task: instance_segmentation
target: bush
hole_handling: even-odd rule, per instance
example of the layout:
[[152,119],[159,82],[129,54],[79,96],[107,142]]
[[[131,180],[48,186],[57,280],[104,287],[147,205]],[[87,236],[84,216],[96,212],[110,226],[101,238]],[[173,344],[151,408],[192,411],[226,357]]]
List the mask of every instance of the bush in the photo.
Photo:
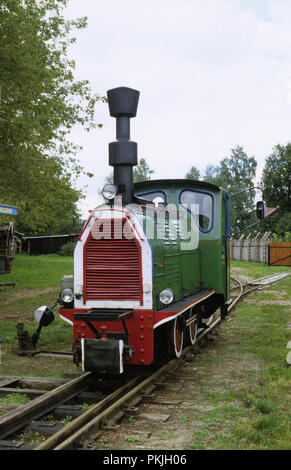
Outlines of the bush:
[[63,245],[58,253],[59,255],[64,256],[73,256],[75,247],[75,243],[71,242],[69,242]]
[[291,242],[291,232],[286,232],[280,236],[275,233],[274,233],[272,238],[271,241],[274,242]]

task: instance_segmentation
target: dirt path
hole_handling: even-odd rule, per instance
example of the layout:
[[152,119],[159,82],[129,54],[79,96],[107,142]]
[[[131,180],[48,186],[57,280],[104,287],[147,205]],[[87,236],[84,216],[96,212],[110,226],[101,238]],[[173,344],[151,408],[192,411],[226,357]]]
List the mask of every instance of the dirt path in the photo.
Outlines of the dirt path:
[[[251,340],[255,343],[259,340],[261,315],[266,316],[265,305],[270,309],[276,304],[280,310],[280,318],[285,318],[283,314],[290,301],[281,299],[285,294],[288,300],[288,292],[273,285],[271,289],[261,289],[242,301],[232,314],[231,321],[221,323],[204,345],[197,346],[191,360],[185,363],[176,376],[168,379],[165,388],[155,392],[151,403],[141,403],[136,413],[128,414],[121,422],[117,430],[105,432],[96,442],[91,443],[93,449],[114,449],[118,450],[133,449],[159,450],[232,449],[265,448],[269,440],[272,447],[272,437],[269,438],[268,426],[272,426],[272,419],[280,419],[273,417],[269,419],[255,409],[256,403],[265,403],[265,398],[260,402],[260,394],[268,396],[269,391],[264,392],[264,382],[263,375],[266,365],[264,360],[255,359],[252,349]],[[252,279],[243,268],[233,268],[232,275],[245,283]],[[271,323],[273,317],[274,325],[278,320],[271,315],[267,321]],[[259,300],[261,296],[269,296],[271,300]],[[282,421],[286,420],[285,412],[282,412]],[[259,389],[257,402],[254,394]],[[266,428],[265,434],[260,430]],[[289,308],[286,312],[287,321]]]
[[244,284],[245,284],[252,280],[252,278],[246,274],[246,269],[237,267],[232,267],[231,272],[231,276],[232,276]]
[[[169,379],[165,388],[156,392],[152,400],[157,403],[142,403],[139,407],[137,414],[130,414],[122,420],[119,428],[115,431],[105,432],[101,438],[92,446],[101,449],[140,449],[155,450],[159,449],[170,450],[213,449],[219,437],[228,435],[233,415],[241,414],[241,420],[248,419],[248,410],[241,407],[241,402],[232,395],[243,387],[249,387],[260,370],[260,364],[253,360],[247,352],[242,351],[237,335],[237,329],[233,320],[232,325],[228,324],[227,331],[228,336],[226,344],[225,323],[211,338],[207,347],[197,348],[190,361],[185,363],[176,376]],[[231,341],[231,351],[227,351]]]
[[33,289],[15,292],[12,290],[2,290],[0,294],[0,318],[5,319],[7,322],[12,321],[31,321],[35,309],[41,305],[50,305],[57,299],[58,291],[58,286],[50,287],[41,290]]
[[[273,414],[261,417],[254,407],[263,395],[263,406],[273,393],[274,406],[278,410],[282,407],[282,427],[286,421],[288,401],[285,389],[289,394],[290,384],[287,373],[291,370],[285,367],[287,336],[287,327],[291,324],[290,309],[290,278],[265,289],[259,290],[245,298],[233,312],[231,321],[221,323],[208,340],[196,347],[190,360],[186,361],[176,376],[168,378],[165,388],[156,391],[151,402],[142,402],[136,411],[129,412],[115,430],[105,431],[99,439],[90,443],[92,449],[117,450],[135,449],[158,450],[233,449],[265,448],[277,441],[268,427],[274,426],[274,436],[280,435],[280,428]],[[0,311],[5,312],[5,320],[20,318],[25,319],[29,311],[30,321],[34,306],[46,304],[56,298],[57,288],[51,287],[37,291],[31,290],[21,294],[9,293],[6,302],[0,302]],[[245,283],[255,277],[249,276],[247,269],[234,267],[231,274]],[[275,380],[264,388],[263,375],[268,363],[273,367]],[[57,366],[53,364],[38,364],[29,362],[26,367],[39,367],[43,373],[51,373]],[[288,430],[283,427],[282,436],[287,441],[276,448],[287,448]],[[262,356],[254,354],[254,346],[264,351]],[[53,339],[64,330],[62,325],[60,329],[56,328]],[[280,382],[275,381],[280,371]],[[15,366],[19,371],[19,361]],[[11,375],[17,373],[12,369]]]
[[2,291],[3,295],[6,298],[0,299],[0,302],[4,302],[2,301],[9,302],[16,301],[19,299],[27,298],[30,297],[34,297],[38,295],[47,294],[52,292],[56,292],[58,288],[58,286],[55,286],[40,290],[34,289],[18,292],[13,292],[12,290],[8,291]]

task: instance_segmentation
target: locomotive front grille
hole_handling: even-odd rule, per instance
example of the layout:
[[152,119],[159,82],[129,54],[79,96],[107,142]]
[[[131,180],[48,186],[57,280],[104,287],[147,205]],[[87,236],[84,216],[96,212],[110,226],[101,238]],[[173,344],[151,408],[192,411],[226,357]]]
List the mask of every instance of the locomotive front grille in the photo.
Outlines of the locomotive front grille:
[[94,238],[94,229],[90,234],[84,248],[84,303],[88,300],[116,300],[127,301],[125,300],[141,301],[141,287],[140,254],[139,247],[134,238],[128,239],[124,233],[126,229],[124,220],[119,227],[114,226],[113,221],[107,222],[103,228],[103,237],[99,239]]

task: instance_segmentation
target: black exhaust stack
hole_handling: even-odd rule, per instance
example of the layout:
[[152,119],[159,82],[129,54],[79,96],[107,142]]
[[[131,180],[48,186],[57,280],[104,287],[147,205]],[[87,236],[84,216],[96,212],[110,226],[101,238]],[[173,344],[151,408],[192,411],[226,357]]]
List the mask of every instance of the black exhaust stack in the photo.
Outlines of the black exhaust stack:
[[139,91],[125,87],[119,87],[108,91],[107,93],[110,115],[116,118],[116,141],[109,144],[109,164],[114,167],[114,184],[118,187],[119,192],[122,196],[122,201],[123,205],[133,202],[133,166],[138,165],[137,156],[137,143],[130,141],[130,118],[135,117],[136,115],[139,97]]

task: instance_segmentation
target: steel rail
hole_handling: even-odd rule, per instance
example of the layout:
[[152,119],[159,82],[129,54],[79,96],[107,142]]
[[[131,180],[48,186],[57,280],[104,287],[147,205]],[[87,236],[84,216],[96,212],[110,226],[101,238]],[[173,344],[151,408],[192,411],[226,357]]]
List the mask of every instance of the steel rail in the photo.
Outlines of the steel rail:
[[232,279],[239,284],[237,288],[240,288],[240,292],[236,298],[230,303],[228,307],[228,311],[232,310],[232,309],[241,298],[244,292],[244,287],[242,283],[237,279],[231,276],[231,280]]
[[[232,279],[236,281],[239,285],[235,288],[240,288],[241,290],[239,295],[229,304],[228,309],[228,313],[240,299],[243,294],[244,296],[243,287],[243,286],[241,282],[235,278],[232,277]],[[222,320],[221,316],[214,321],[214,322],[210,324],[208,328],[202,331],[197,334],[197,341],[203,337],[210,331]]]
[[[141,381],[141,377],[136,377],[95,405],[33,450],[62,450],[74,448],[82,440],[97,430],[101,430],[110,420],[117,420],[126,412],[121,410],[133,400],[141,401],[144,390],[151,385],[154,387],[154,383],[161,375],[169,373],[170,369],[174,367],[180,363],[183,356],[188,352],[193,349],[192,345],[184,349],[180,358],[174,359],[162,367],[138,384],[135,382]],[[91,371],[82,376],[47,393],[42,396],[37,398],[0,418],[0,439],[23,427],[33,419],[45,414],[63,402],[68,400],[82,391],[87,388],[89,378],[93,376]],[[249,283],[243,285],[240,281],[232,277],[240,289],[240,294],[228,305],[228,312],[232,309],[243,296],[263,286],[259,285],[247,290],[243,290]],[[197,333],[197,342],[213,329],[222,319],[220,315],[208,328],[202,331]]]
[[197,341],[198,341],[203,337],[217,325],[222,319],[220,315],[214,322],[210,324],[208,328],[204,330],[197,334]]
[[43,415],[48,413],[53,409],[74,397],[88,388],[88,382],[93,376],[93,372],[88,372],[83,375],[64,384],[50,391],[11,411],[0,417],[0,439],[4,439],[11,434],[21,429],[27,425],[32,421]]
[[128,382],[103,399],[103,400],[87,410],[87,411],[71,422],[64,427],[33,450],[52,450],[66,440],[76,433],[85,426],[101,412],[106,406],[111,404],[114,400],[119,400],[122,396],[125,393],[131,388],[139,381],[142,379],[138,376]]
[[[231,280],[232,279],[239,284],[237,286],[231,289],[233,290],[239,288],[240,292],[236,298],[229,304],[228,308],[228,312],[230,312],[243,296],[261,287],[262,287],[262,285],[258,285],[253,288],[246,290],[244,290],[245,287],[250,284],[250,283],[243,284],[237,279],[231,276]],[[197,336],[197,340],[198,340],[204,336],[212,329],[222,320],[221,317],[219,317],[206,329],[199,334],[199,336]],[[255,281],[251,281],[251,283],[252,283],[259,280],[253,280]],[[265,276],[270,278],[273,276]]]
[[[136,378],[122,387],[123,391],[133,385],[134,387],[121,397],[117,397],[121,394],[119,389],[96,405],[52,436],[33,450],[64,450],[73,449],[83,440],[89,435],[101,430],[110,420],[114,414],[117,416],[116,421],[126,412],[122,411],[123,407],[134,400],[141,401],[145,389],[152,385],[154,388],[154,383],[160,376],[168,374],[170,370],[176,367],[181,363],[181,359],[188,353],[193,350],[193,346],[188,346],[183,351],[181,357],[170,361],[140,383],[136,385],[135,384],[138,378]],[[205,330],[197,336],[197,342],[217,325],[221,320],[220,316]],[[106,409],[105,406],[109,403],[112,403]]]
[[[144,389],[152,384],[154,387],[154,382],[163,374],[167,375],[170,371],[172,369],[178,366],[185,355],[194,349],[192,344],[184,349],[180,358],[172,359],[169,363],[165,365],[148,377],[111,406],[98,415],[63,442],[51,449],[54,450],[66,450],[74,448],[74,445],[82,439],[86,438],[91,433],[95,432],[104,426],[109,421],[111,416],[117,413],[124,405],[129,403],[135,398],[139,398],[138,402],[142,400],[142,394]],[[197,342],[216,326],[222,319],[219,317],[206,329],[197,335]],[[34,450],[48,449],[43,442],[43,444]]]
[[[172,360],[167,364],[163,366],[132,389],[114,403],[92,419],[92,420],[82,427],[60,444],[53,448],[53,450],[66,450],[71,449],[83,439],[99,430],[111,420],[115,421],[121,417],[125,412],[120,413],[123,407],[129,404],[134,399],[138,401],[143,400],[141,395],[145,389],[151,385],[155,386],[154,383],[161,375],[169,373],[170,369],[174,367],[180,362],[180,358]],[[112,418],[114,414],[117,414],[116,419]],[[39,449],[39,447],[34,450]]]
[[[235,288],[240,288],[240,292],[236,298],[231,302],[228,308],[229,312],[235,305],[243,296],[260,288],[268,287],[274,283],[287,277],[291,274],[289,273],[280,273],[276,274],[273,274],[249,281],[247,283],[243,284],[237,279],[231,276],[231,279],[238,283],[238,286],[233,288],[232,290],[237,289]],[[243,290],[248,286],[250,286],[253,285],[255,286],[247,290]],[[262,281],[269,281],[267,280],[271,281],[268,283],[262,283]]]

